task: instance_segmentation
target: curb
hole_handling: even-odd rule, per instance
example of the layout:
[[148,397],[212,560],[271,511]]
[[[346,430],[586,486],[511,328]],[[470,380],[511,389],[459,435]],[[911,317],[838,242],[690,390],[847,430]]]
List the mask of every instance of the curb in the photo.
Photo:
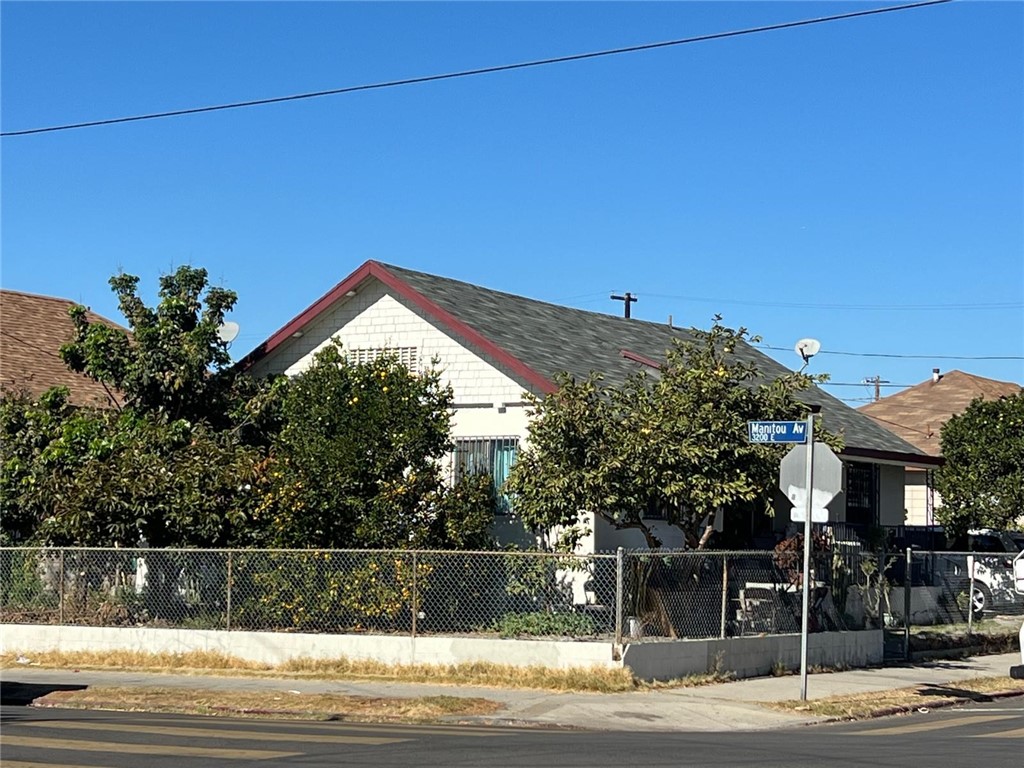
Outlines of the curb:
[[[300,718],[315,723],[325,723],[340,722],[352,724],[429,726],[434,725],[458,725],[482,727],[499,727],[538,730],[583,731],[591,730],[575,724],[551,723],[513,717],[508,718],[468,717],[455,715],[423,719],[371,719],[353,718],[333,713],[303,710],[235,707],[214,704],[208,708],[215,715],[226,715],[289,718]],[[59,704],[34,702],[26,706],[36,709],[66,709],[113,712],[139,712],[144,710],[133,710],[106,704],[102,702],[86,707],[69,707]],[[160,714],[196,714],[171,710]]]
[[[976,699],[968,697],[958,697],[936,701],[927,707],[917,706],[896,706],[875,710],[863,717],[835,717],[812,721],[806,721],[806,725],[841,722],[853,722],[903,714],[911,714],[922,709],[939,709],[971,703],[977,703]],[[987,698],[993,700],[1018,697],[1024,696],[1024,690],[1009,690],[982,694]]]
[[918,650],[910,652],[907,662],[914,663],[926,662],[934,660],[961,659],[979,656],[990,656],[1016,652],[1016,642],[1011,647],[1001,650],[985,646],[971,646]]

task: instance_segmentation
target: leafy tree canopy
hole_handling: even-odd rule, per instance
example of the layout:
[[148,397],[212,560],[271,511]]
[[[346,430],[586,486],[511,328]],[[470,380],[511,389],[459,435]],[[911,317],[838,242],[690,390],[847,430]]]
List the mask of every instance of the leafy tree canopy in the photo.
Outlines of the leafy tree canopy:
[[167,421],[183,419],[193,423],[203,421],[217,427],[226,427],[227,395],[237,374],[231,366],[226,343],[219,338],[218,331],[237,299],[234,291],[209,286],[206,269],[183,266],[159,280],[159,304],[154,308],[148,307],[138,294],[139,277],[127,274],[115,275],[109,282],[119,301],[120,310],[128,322],[131,335],[120,329],[88,321],[85,307],[74,307],[70,312],[76,328],[76,338],[61,348],[61,357],[71,370],[82,373],[123,395],[125,407],[139,414],[153,414]]
[[116,412],[69,407],[66,391],[50,390],[37,403],[6,396],[2,403],[3,463],[0,485],[4,536],[20,539],[32,538],[62,544],[134,546],[143,539],[153,546],[205,546],[230,544],[244,525],[262,445],[276,428],[272,390],[230,368],[226,346],[216,333],[236,298],[233,292],[208,286],[205,270],[183,267],[160,280],[159,306],[150,309],[137,294],[138,278],[121,274],[110,281],[130,328],[130,333],[88,320],[84,307],[72,307],[76,338],[60,349],[67,366],[105,384],[120,401]]
[[1013,396],[992,400],[975,399],[962,414],[952,417],[943,427],[940,434],[944,463],[936,473],[936,487],[942,498],[942,504],[935,510],[935,516],[949,534],[960,535],[973,528],[989,528],[1002,529],[1016,527],[1024,514],[1024,392]]
[[259,518],[264,541],[275,546],[296,547],[386,548],[416,546],[462,546],[483,544],[491,519],[492,505],[478,506],[483,485],[469,478],[451,491],[444,487],[441,459],[451,447],[449,434],[452,391],[441,384],[439,372],[431,370],[416,376],[389,354],[368,363],[351,363],[337,342],[318,352],[312,365],[288,383],[281,408],[283,426],[272,448],[272,459],[267,463]]
[[69,406],[66,391],[52,390],[36,402],[6,395],[0,403],[0,501],[3,541],[43,541],[62,545],[135,546],[144,541],[153,547],[267,545],[290,547],[415,547],[475,549],[489,547],[495,500],[489,476],[467,475],[452,487],[445,482],[441,458],[450,450],[449,428],[452,394],[434,370],[416,376],[389,355],[365,365],[352,365],[336,344],[326,347],[307,371],[292,380],[259,381],[233,367],[217,331],[235,301],[234,292],[208,286],[206,270],[184,267],[160,279],[158,306],[149,308],[138,294],[138,277],[122,274],[110,280],[130,331],[90,322],[82,306],[70,310],[77,334],[60,352],[68,367],[103,383],[116,397],[117,410],[80,409]]
[[46,477],[39,457],[52,441],[61,435],[65,422],[75,411],[68,403],[69,392],[65,387],[57,387],[46,392],[35,402],[23,393],[4,393],[0,402],[0,544],[24,543],[35,535],[42,520],[50,514],[50,503],[46,492],[40,488],[45,485]]
[[[657,376],[635,374],[620,387],[607,386],[594,374],[582,380],[561,376],[558,390],[544,398],[532,398],[529,444],[514,466],[507,487],[514,496],[516,514],[535,530],[561,530],[560,546],[573,547],[583,532],[580,514],[586,509],[620,529],[640,529],[651,548],[662,544],[643,517],[649,509],[664,513],[668,523],[682,529],[690,547],[703,548],[712,534],[711,521],[717,509],[758,501],[769,507],[783,450],[778,446],[752,444],[747,441],[746,421],[762,419],[796,419],[805,417],[808,408],[799,402],[799,393],[823,378],[792,372],[765,383],[766,378],[754,363],[743,362],[734,353],[739,344],[750,339],[745,328],[734,330],[720,325],[717,317],[711,330],[690,329],[690,340],[674,344]],[[838,438],[821,430],[818,437],[839,447]]]

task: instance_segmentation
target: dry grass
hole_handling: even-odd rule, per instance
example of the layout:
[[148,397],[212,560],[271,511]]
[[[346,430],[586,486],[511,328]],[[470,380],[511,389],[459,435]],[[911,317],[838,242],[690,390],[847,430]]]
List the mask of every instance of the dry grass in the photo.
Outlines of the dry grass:
[[636,682],[628,669],[613,669],[598,667],[555,669],[540,666],[522,667],[479,662],[448,665],[395,665],[343,658],[329,660],[295,659],[277,666],[249,662],[223,654],[200,652],[177,654],[115,651],[106,653],[88,652],[7,653],[0,656],[0,667],[18,666],[18,655],[27,657],[31,665],[48,668],[67,668],[97,670],[125,670],[196,675],[213,675],[229,673],[233,676],[361,680],[479,686],[486,687],[608,693],[632,691],[644,686]]
[[167,653],[155,653],[117,650],[101,652],[88,651],[70,652],[46,652],[18,651],[0,654],[0,667],[6,668],[20,665],[18,658],[27,658],[32,666],[51,668],[102,669],[108,670],[127,669],[141,671],[186,673],[227,671],[238,672],[268,672],[274,668],[269,665],[257,664],[219,653],[209,652]]
[[1018,692],[1024,696],[1024,681],[1011,679],[1007,677],[990,677],[963,681],[941,685],[926,685],[893,690],[834,696],[808,701],[791,700],[765,704],[771,708],[817,716],[842,719],[864,719],[903,710],[908,711],[951,704],[967,699],[986,701],[993,693]]
[[234,716],[248,716],[311,719],[340,719],[357,722],[388,722],[427,723],[453,717],[476,717],[493,715],[503,709],[500,703],[481,698],[466,698],[450,696],[434,696],[403,698],[388,698],[319,694],[304,694],[299,691],[281,692],[218,691],[168,688],[134,688],[91,686],[83,690],[53,692],[36,700],[33,706],[84,709],[157,712]]
[[995,654],[1015,651],[1019,646],[1019,617],[1013,617],[1012,623],[999,619],[980,622],[974,626],[972,632],[968,633],[965,625],[919,627],[912,630],[909,639],[911,652],[970,650],[975,654],[980,648],[982,653]]

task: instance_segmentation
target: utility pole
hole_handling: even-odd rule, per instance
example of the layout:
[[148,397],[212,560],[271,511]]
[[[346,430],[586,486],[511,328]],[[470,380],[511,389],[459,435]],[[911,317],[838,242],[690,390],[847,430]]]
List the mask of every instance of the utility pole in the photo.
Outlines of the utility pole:
[[865,383],[874,385],[874,401],[876,402],[880,400],[880,390],[881,384],[887,384],[891,381],[882,379],[878,374],[876,376],[865,379]]
[[624,317],[628,320],[631,316],[631,304],[637,301],[638,297],[627,291],[624,295],[618,295],[614,294],[609,297],[613,300],[624,301]]

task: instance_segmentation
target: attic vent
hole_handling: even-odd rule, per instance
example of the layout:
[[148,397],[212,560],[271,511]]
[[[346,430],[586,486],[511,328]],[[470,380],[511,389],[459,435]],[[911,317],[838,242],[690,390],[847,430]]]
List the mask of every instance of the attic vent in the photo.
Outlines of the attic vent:
[[366,364],[374,361],[383,355],[388,354],[396,356],[399,363],[403,365],[413,373],[417,372],[417,347],[375,347],[373,348],[360,348],[346,350],[349,361],[355,364]]

